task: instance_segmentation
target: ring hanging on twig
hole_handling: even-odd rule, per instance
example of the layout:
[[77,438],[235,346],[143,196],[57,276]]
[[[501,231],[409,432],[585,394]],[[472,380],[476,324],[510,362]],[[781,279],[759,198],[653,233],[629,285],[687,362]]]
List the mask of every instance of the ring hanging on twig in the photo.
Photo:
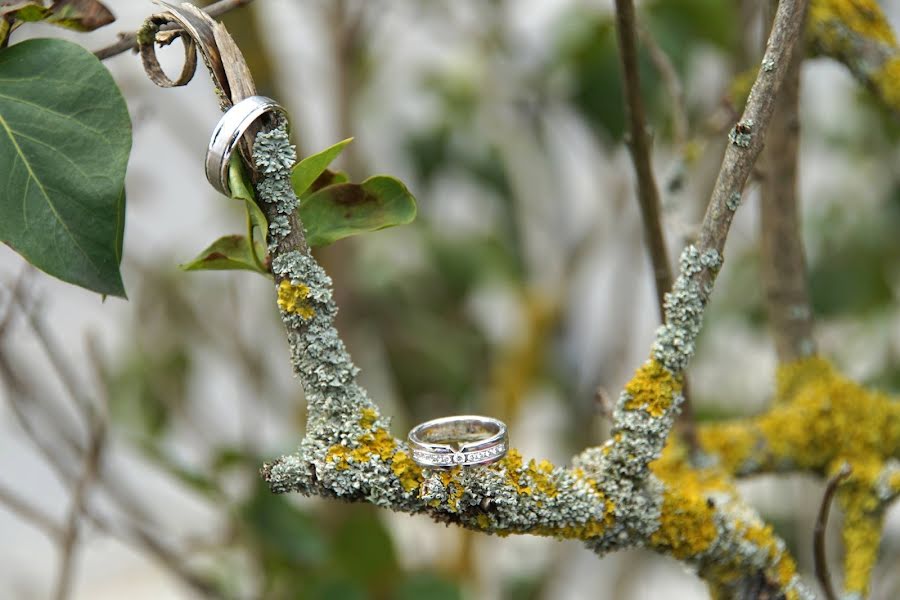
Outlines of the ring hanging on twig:
[[418,425],[409,432],[408,439],[412,452],[412,459],[421,466],[428,467],[477,466],[491,464],[501,459],[508,451],[508,436],[506,424],[496,419],[482,416],[465,415],[438,418]]
[[263,96],[250,96],[231,107],[222,117],[214,129],[208,147],[205,163],[205,170],[207,179],[214,188],[227,196],[231,195],[228,180],[229,169],[231,157],[240,140],[252,125],[263,115],[270,112],[278,112],[286,116],[284,108],[270,98]]

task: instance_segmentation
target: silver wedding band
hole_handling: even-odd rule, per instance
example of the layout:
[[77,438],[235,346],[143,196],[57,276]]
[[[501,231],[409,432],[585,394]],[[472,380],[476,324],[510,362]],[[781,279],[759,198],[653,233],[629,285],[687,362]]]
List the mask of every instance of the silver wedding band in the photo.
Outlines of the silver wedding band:
[[469,415],[439,418],[419,424],[409,432],[408,439],[412,454],[413,461],[424,467],[443,467],[488,465],[501,459],[508,451],[508,435],[506,425],[501,421],[489,417]]
[[220,119],[213,131],[208,147],[205,164],[205,171],[207,179],[214,188],[227,196],[231,195],[228,180],[230,162],[232,154],[243,136],[255,121],[268,112],[280,112],[286,116],[285,109],[272,99],[264,96],[251,96],[232,106]]

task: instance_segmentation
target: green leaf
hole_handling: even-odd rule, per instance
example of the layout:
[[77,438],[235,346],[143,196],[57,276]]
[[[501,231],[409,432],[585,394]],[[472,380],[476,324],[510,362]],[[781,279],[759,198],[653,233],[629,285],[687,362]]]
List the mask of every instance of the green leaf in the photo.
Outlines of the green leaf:
[[254,256],[254,251],[250,242],[246,236],[240,235],[228,235],[218,239],[200,253],[197,258],[178,267],[185,271],[208,270],[248,270],[267,274],[267,271],[259,266]]
[[294,190],[298,197],[305,193],[321,175],[326,172],[327,168],[334,159],[340,154],[345,146],[351,142],[353,138],[348,138],[320,152],[307,157],[296,164],[293,169],[291,177]]
[[97,0],[56,0],[50,8],[51,14],[45,19],[48,23],[82,32],[91,31],[115,21],[115,17],[105,5]]
[[252,187],[247,180],[246,173],[239,155],[235,153],[231,158],[229,169],[229,184],[232,198],[244,201],[247,217],[247,238],[252,240],[252,256],[259,271],[264,272],[268,271],[264,266],[267,253],[268,235],[268,225],[266,217],[255,201],[255,197]]
[[131,143],[131,125],[124,99],[108,71],[91,53],[76,44],[56,39],[31,39],[0,51],[0,182],[0,239],[16,249],[26,260],[51,275],[102,294],[125,297],[119,267],[124,208],[123,185]]
[[402,182],[390,176],[376,175],[359,184],[341,183],[323,188],[301,201],[298,211],[306,230],[307,242],[312,246],[323,246],[345,237],[412,222],[417,212],[415,199]]

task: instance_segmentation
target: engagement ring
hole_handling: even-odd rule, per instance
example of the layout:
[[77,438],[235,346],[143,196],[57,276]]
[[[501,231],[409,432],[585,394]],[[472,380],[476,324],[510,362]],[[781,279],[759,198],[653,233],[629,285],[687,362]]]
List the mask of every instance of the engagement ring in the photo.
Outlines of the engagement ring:
[[506,425],[497,419],[481,416],[466,415],[438,418],[418,425],[409,432],[408,438],[414,462],[424,467],[446,467],[488,465],[501,459],[508,451],[508,437]]

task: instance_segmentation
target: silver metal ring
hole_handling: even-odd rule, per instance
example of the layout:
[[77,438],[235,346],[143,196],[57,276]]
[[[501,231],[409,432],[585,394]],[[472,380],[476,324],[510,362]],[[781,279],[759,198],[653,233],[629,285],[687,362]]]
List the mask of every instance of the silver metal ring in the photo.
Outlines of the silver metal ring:
[[412,454],[413,461],[424,467],[444,467],[488,465],[501,459],[508,451],[508,435],[506,425],[501,421],[489,417],[468,415],[437,418],[418,425],[409,432],[408,439]]
[[228,180],[229,169],[231,157],[242,137],[254,122],[267,112],[280,112],[286,116],[285,109],[272,99],[264,96],[251,96],[232,106],[221,118],[214,129],[208,147],[205,163],[205,171],[207,179],[214,188],[227,196],[231,195]]

